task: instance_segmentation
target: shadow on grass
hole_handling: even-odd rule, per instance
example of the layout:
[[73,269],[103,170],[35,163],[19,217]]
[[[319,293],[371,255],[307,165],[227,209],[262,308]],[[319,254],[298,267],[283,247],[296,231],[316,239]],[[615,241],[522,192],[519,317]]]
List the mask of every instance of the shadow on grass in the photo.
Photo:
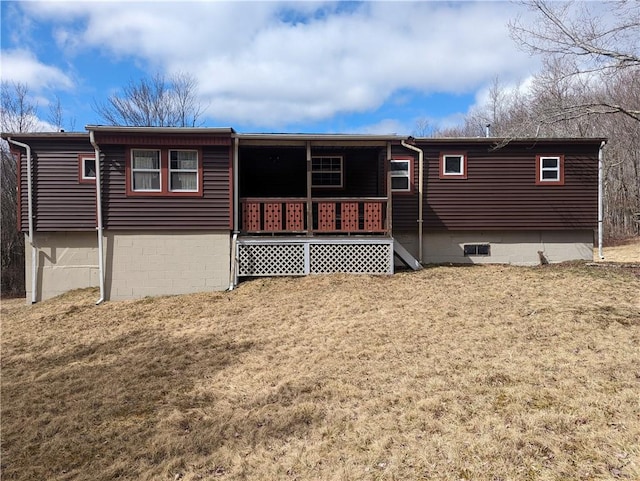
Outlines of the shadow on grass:
[[[215,404],[215,393],[193,396],[193,387],[200,378],[213,376],[238,361],[239,356],[253,347],[249,342],[227,342],[211,336],[195,340],[185,340],[150,331],[138,330],[104,342],[61,349],[55,354],[48,352],[15,363],[5,355],[3,360],[2,393],[3,434],[2,439],[2,479],[114,479],[126,464],[126,478],[136,479],[137,459],[142,465],[159,462],[158,454],[169,454],[153,447],[156,438],[173,438],[175,433],[161,433],[164,418],[173,411],[185,411]],[[193,449],[191,445],[182,443],[182,449]],[[180,450],[178,445],[167,443],[170,448]],[[210,439],[208,445],[216,445],[215,439]]]

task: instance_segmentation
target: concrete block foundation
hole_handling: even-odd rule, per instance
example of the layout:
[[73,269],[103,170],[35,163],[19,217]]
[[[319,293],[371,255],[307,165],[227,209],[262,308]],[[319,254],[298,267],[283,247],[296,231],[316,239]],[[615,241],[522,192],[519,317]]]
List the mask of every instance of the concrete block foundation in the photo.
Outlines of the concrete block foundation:
[[[105,299],[118,300],[164,295],[181,294],[215,290],[226,290],[229,286],[230,260],[230,235],[228,231],[196,231],[192,232],[152,231],[104,231]],[[96,232],[58,232],[54,233],[37,233],[34,239],[37,248],[36,301],[42,301],[73,289],[99,286],[99,275],[97,237]],[[27,302],[31,302],[31,247],[27,239],[25,243]]]
[[[593,260],[593,231],[444,231],[440,232],[425,232],[423,236],[423,264],[507,264],[528,266],[541,264],[539,251],[549,263],[554,263],[577,260]],[[418,254],[418,239],[417,232],[394,232],[394,238],[417,258]],[[489,245],[489,255],[465,255],[464,245]]]

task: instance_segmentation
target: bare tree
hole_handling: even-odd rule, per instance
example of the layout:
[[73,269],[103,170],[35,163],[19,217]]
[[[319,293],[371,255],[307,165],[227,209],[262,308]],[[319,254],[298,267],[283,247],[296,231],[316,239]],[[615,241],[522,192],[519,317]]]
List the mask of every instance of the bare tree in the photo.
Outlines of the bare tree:
[[[623,0],[604,2],[555,2],[544,0],[524,0],[520,2],[534,14],[534,19],[517,19],[509,24],[512,38],[525,50],[533,54],[542,55],[547,69],[552,68],[561,60],[563,69],[562,78],[568,81],[591,86],[610,83],[617,77],[640,77],[640,3],[635,0]],[[612,92],[605,89],[595,88],[589,98],[582,97],[577,101],[564,106],[562,115],[574,117],[614,113],[621,113],[640,122],[640,103],[621,103]],[[557,113],[550,113],[543,120],[550,123],[557,121]],[[610,18],[603,18],[602,11],[607,11]]]
[[94,103],[94,110],[106,123],[111,125],[168,127],[166,126],[192,127],[197,125],[204,109],[197,99],[197,82],[191,74],[180,73],[167,78],[159,72],[151,78],[144,78],[136,82],[132,80],[123,88],[121,94],[113,94],[104,103]]
[[416,137],[427,137],[433,134],[434,128],[430,121],[425,117],[421,117],[416,120],[414,129],[412,135]]
[[174,101],[174,107],[176,111],[177,119],[177,126],[184,127],[195,127],[203,112],[203,105],[197,101],[196,95],[198,87],[197,81],[192,75],[184,73],[178,73],[172,77],[172,81]]
[[49,107],[49,112],[48,119],[49,123],[53,125],[57,131],[63,130],[63,121],[64,117],[61,102],[59,96],[56,95],[55,102],[51,103]]
[[36,129],[37,125],[37,104],[30,102],[29,90],[27,84],[3,81],[1,84],[0,99],[1,104],[0,119],[1,128],[5,132],[28,132]]
[[[1,290],[5,294],[18,294],[24,292],[24,237],[18,230],[17,170],[18,166],[17,160],[11,152],[7,143],[3,141],[0,146],[0,206]],[[31,102],[29,98],[29,90],[26,84],[2,82],[1,89],[1,104],[0,127],[3,132],[24,132],[34,130],[37,126],[37,105]]]

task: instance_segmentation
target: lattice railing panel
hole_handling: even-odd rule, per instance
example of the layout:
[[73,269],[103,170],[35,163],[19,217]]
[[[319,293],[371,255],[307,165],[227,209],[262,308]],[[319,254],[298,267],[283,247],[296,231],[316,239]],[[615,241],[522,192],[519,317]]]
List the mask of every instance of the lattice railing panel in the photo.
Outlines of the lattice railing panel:
[[378,202],[366,202],[364,205],[365,214],[364,223],[364,227],[366,231],[378,231],[382,230],[382,203]]
[[238,276],[267,276],[290,275],[305,275],[305,264],[304,245],[300,244],[264,245],[260,244],[254,245],[244,245],[240,244],[238,247]]
[[358,202],[343,202],[341,205],[341,231],[350,231],[354,232],[358,230],[359,226],[358,211]]
[[243,229],[246,231],[256,231],[260,230],[261,219],[260,210],[260,203],[256,202],[248,202],[243,205]]
[[318,231],[324,232],[325,231],[336,231],[336,213],[335,215],[336,203],[334,202],[318,202]]
[[268,232],[276,232],[282,230],[282,203],[264,203],[264,230]]
[[287,230],[292,231],[304,231],[304,204],[301,202],[286,202],[286,226]]
[[338,272],[345,273],[382,274],[392,273],[391,258],[392,244],[310,244],[310,273],[334,273]]

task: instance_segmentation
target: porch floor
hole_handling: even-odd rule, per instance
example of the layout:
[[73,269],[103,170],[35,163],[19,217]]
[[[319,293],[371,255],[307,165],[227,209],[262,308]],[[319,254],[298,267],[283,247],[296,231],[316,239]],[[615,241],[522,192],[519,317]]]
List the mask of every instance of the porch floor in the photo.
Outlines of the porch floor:
[[387,236],[333,236],[329,237],[279,236],[268,237],[240,236],[237,241],[236,260],[237,277],[269,276],[287,276],[335,273],[376,274],[394,274],[394,239]]

